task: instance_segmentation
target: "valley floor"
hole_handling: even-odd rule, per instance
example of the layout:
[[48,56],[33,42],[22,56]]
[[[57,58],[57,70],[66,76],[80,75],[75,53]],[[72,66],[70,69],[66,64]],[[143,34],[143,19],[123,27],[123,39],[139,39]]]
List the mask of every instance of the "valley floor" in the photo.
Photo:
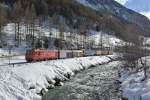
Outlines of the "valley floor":
[[[33,63],[28,64],[12,65],[11,66],[7,65],[5,65],[9,63],[9,59],[7,58],[0,58],[0,99],[3,100],[16,100],[20,99],[27,100],[40,100],[41,98],[40,94],[42,89],[44,89],[44,91],[48,91],[48,89],[46,88],[53,87],[56,82],[55,80],[56,78],[62,81],[67,80],[69,80],[68,79],[67,75],[71,75],[71,76],[75,74],[75,72],[82,71],[80,70],[86,69],[94,65],[97,65],[107,63],[117,58],[117,55],[111,55],[113,56],[108,55],[110,56],[105,56],[97,57],[99,56],[77,58],[65,59],[56,60]],[[121,71],[121,76],[120,81],[122,82],[121,87],[122,92],[123,90],[123,97],[127,98],[130,100],[150,100],[150,77],[144,81],[142,81],[144,77],[144,76],[143,72],[134,73],[132,74],[127,71],[123,70],[125,71]],[[25,57],[20,55],[20,56],[11,57],[10,59],[10,63],[25,62]],[[150,65],[150,57],[147,57],[147,64]]]

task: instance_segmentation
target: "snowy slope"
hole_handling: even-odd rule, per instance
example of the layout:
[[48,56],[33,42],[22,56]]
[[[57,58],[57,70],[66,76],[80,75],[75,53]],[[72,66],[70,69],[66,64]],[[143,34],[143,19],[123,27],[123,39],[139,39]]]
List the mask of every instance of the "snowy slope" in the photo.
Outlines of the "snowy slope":
[[92,40],[93,39],[96,45],[99,45],[101,42],[101,38],[102,40],[103,43],[102,43],[104,47],[111,47],[120,46],[124,46],[125,44],[126,43],[122,40],[118,38],[113,35],[108,35],[108,34],[101,31],[99,32],[94,31],[90,31],[91,35],[90,37],[89,35],[89,39]]
[[[125,3],[126,5],[127,1],[125,0],[119,0],[117,3],[115,0],[75,0],[77,1],[81,4],[88,7],[92,8],[92,9],[97,11],[103,14],[106,14],[103,12],[109,12],[107,13],[112,14],[112,20],[114,20],[114,18],[115,18],[121,21],[122,23],[122,21],[126,21],[130,23],[135,24],[140,28],[137,29],[142,29],[141,31],[143,30],[148,33],[145,34],[148,35],[150,27],[150,22],[148,18],[142,15],[137,12],[133,11],[134,10],[129,9],[123,5],[119,4],[118,2],[121,2],[123,4]],[[135,2],[136,5],[136,0],[134,0]],[[136,28],[135,30],[137,30]],[[140,7],[140,4],[139,5]],[[124,25],[124,22],[123,23]],[[133,26],[134,28],[134,25]]]
[[129,0],[115,0],[118,2],[123,5]]
[[98,6],[95,6],[88,2],[90,1],[86,0],[75,0],[77,1],[85,6],[92,8],[96,10],[100,9],[99,8]]
[[[11,66],[0,66],[1,73],[0,74],[0,100],[37,100],[41,99],[41,96],[37,95],[43,89],[47,91],[46,87],[47,88],[54,85],[55,81],[54,78],[57,78],[61,80],[68,80],[68,78],[64,76],[67,74],[71,75],[75,75],[74,74],[75,71],[79,71],[83,69],[89,68],[92,65],[103,64],[108,62],[111,61],[109,57],[104,56],[100,57],[96,56],[94,57],[90,57],[74,58],[70,59],[58,60],[42,62],[28,64]],[[116,56],[109,56],[113,58]]]
[[150,19],[150,11],[148,12],[140,12],[140,13]]
[[[112,46],[110,47],[118,46],[122,46],[124,42],[118,38],[113,35],[106,35],[108,34],[103,32],[99,31],[101,32],[95,32],[97,31],[90,30],[90,36],[89,36],[87,41],[89,42],[90,40],[93,41],[93,39],[96,45],[100,44],[101,34],[103,34],[102,37],[103,42],[104,46]],[[22,45],[17,48],[15,47],[12,48],[12,55],[24,55],[27,49],[29,49],[29,45],[31,44],[27,43],[26,43],[25,39],[24,41],[25,35],[23,35],[26,32],[25,27],[23,24],[20,28],[20,31],[22,35],[22,40],[21,44]],[[12,43],[14,46],[15,44],[16,43],[14,39],[15,33],[15,27],[14,23],[10,23],[8,24],[4,27],[3,32],[7,35],[3,38],[5,38],[5,41],[8,45],[8,43]],[[39,32],[41,32],[41,35],[48,37],[49,37],[49,33],[51,32],[48,31],[51,31],[52,34],[51,34],[51,38],[60,38],[59,35],[60,37],[59,33],[60,33],[58,29],[53,28],[50,30],[48,28],[44,27],[45,28],[39,27],[38,26],[35,32],[34,32],[36,37],[38,37]],[[82,38],[81,40],[82,35],[76,33],[64,32],[64,40],[68,42],[72,41],[72,44],[82,44],[83,42]],[[6,47],[1,49],[0,50],[0,56],[5,55],[9,55],[9,51],[8,47]],[[51,43],[51,47],[55,47],[54,44],[54,40],[53,42],[49,42]],[[71,37],[74,39],[70,39],[70,34],[75,34],[75,36]],[[83,3],[85,2],[83,1],[82,1]]]
[[[123,91],[123,97],[125,97],[129,99],[130,100],[150,100],[150,78],[148,75],[148,78],[144,81],[142,81],[144,77],[143,71],[142,71],[135,73],[130,73],[129,71],[125,70],[123,70],[122,73],[120,80],[122,82],[121,87],[121,88]],[[147,57],[146,58],[147,65],[150,65],[150,57],[149,56]],[[143,59],[145,59],[144,57]]]

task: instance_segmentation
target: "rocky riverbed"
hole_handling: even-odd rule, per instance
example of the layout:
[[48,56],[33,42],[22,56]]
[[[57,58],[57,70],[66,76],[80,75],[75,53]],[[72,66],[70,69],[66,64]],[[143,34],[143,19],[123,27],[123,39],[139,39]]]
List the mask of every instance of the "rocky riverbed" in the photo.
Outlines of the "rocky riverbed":
[[115,61],[104,65],[100,65],[86,70],[80,73],[79,73],[75,76],[71,78],[72,79],[64,83],[64,85],[59,87],[55,87],[54,89],[49,90],[47,94],[44,95],[42,99],[45,100],[120,100],[121,94],[118,90],[119,85],[118,85],[116,81],[118,78],[118,67],[120,63],[119,61]]

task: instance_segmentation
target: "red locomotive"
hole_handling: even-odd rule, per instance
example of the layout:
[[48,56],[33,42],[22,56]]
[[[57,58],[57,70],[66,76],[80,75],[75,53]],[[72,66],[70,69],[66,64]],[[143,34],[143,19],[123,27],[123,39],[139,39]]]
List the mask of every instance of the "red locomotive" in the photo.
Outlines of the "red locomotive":
[[29,62],[36,61],[50,60],[59,58],[59,51],[57,50],[48,50],[42,49],[38,49],[36,50],[29,50],[27,51],[25,56],[27,61]]

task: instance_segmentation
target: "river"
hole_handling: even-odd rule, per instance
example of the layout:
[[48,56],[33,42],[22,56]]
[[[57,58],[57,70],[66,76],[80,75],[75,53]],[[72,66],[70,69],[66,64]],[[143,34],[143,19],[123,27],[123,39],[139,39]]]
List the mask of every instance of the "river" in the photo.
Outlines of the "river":
[[68,81],[65,82],[63,86],[57,87],[48,91],[48,93],[43,96],[42,100],[121,100],[120,97],[120,95],[121,93],[117,91],[118,84],[116,84],[116,80],[118,79],[118,73],[117,75],[118,70],[118,66],[119,62],[117,61],[115,61],[108,64],[102,65],[88,69],[77,74]]

